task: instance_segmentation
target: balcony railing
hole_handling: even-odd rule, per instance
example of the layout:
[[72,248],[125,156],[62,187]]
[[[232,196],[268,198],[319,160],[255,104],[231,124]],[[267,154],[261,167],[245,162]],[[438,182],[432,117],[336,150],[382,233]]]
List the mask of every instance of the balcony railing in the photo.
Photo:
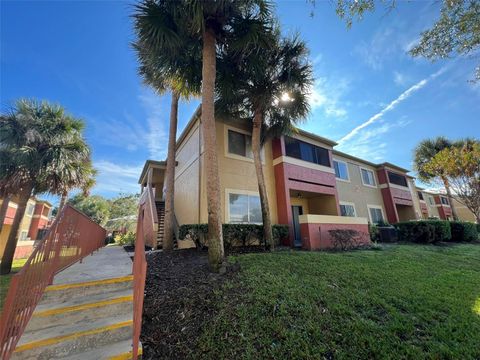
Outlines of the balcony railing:
[[0,359],[8,359],[14,350],[28,323],[35,308],[42,296],[46,287],[51,283],[55,274],[76,262],[104,245],[106,233],[105,229],[94,222],[88,217],[71,206],[67,204],[52,225],[44,240],[40,241],[21,270],[12,277],[0,321]]

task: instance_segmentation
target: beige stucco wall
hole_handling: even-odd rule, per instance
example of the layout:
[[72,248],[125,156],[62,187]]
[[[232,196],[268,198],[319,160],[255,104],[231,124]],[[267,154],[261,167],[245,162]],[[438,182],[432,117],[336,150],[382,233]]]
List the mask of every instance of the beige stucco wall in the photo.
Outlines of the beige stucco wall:
[[[226,132],[228,128],[242,132],[250,133],[248,126],[237,122],[225,122],[217,119],[216,124],[217,150],[220,180],[221,210],[222,222],[227,222],[227,210],[224,204],[228,203],[227,195],[228,191],[237,191],[245,193],[258,194],[258,184],[253,160],[246,158],[241,158],[228,154]],[[273,224],[277,223],[277,208],[274,176],[272,158],[272,147],[269,140],[264,146],[264,173],[268,196],[271,219]],[[208,220],[207,206],[206,185],[205,168],[203,158],[203,147],[202,145],[201,166],[201,201],[200,212],[201,210],[200,222],[204,223]]]
[[176,157],[177,165],[175,171],[175,193],[174,197],[175,215],[179,224],[187,224],[198,223],[199,213],[199,146],[200,142],[199,138],[200,134],[198,120],[187,134],[184,141],[177,147]]
[[455,199],[453,199],[453,204],[457,213],[459,220],[464,221],[476,222],[476,220],[475,216],[466,206]]
[[[342,161],[347,163],[347,165],[349,176],[349,182],[337,179],[336,185],[337,187],[339,202],[345,202],[354,203],[357,217],[364,217],[369,219],[369,214],[367,205],[378,206],[382,208],[384,218],[386,219],[386,212],[383,204],[383,200],[380,188],[378,186],[378,180],[375,168],[365,164],[334,154],[332,159]],[[377,186],[373,187],[363,185],[361,178],[360,167],[373,171]]]

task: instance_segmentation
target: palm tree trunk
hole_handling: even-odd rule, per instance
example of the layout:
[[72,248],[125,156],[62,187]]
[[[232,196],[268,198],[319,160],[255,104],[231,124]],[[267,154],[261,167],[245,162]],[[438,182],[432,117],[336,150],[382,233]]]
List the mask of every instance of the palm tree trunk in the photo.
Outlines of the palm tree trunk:
[[174,190],[175,170],[176,158],[175,160],[176,137],[177,128],[178,110],[179,96],[177,92],[173,90],[172,95],[170,115],[168,150],[166,172],[166,188],[165,209],[164,226],[163,251],[169,251],[173,250],[173,239],[174,209]]
[[446,190],[448,200],[452,211],[452,215],[455,221],[458,221],[458,218],[457,213],[452,200],[451,192],[449,182],[447,178],[442,178],[443,183]]
[[203,134],[203,138],[205,149],[206,185],[207,189],[208,227],[208,254],[210,269],[216,272],[220,271],[224,258],[224,251],[221,216],[220,214],[221,208],[220,185],[218,167],[218,163],[216,147],[216,132],[214,108],[214,98],[216,67],[216,39],[214,31],[208,28],[204,32],[203,36],[202,63],[202,108],[201,119],[204,129]]
[[63,192],[61,198],[57,212],[57,215],[60,214],[66,203],[68,195],[68,192],[64,191],[66,192]]
[[24,216],[27,204],[30,197],[31,196],[32,186],[28,185],[20,192],[19,196],[19,200],[17,209],[5,248],[4,252],[1,259],[0,270],[0,275],[4,275],[10,273],[12,265],[14,255],[18,239],[20,225]]
[[268,193],[267,195],[265,180],[263,172],[263,167],[260,154],[261,148],[261,129],[263,121],[262,113],[260,111],[256,111],[253,122],[252,141],[252,150],[254,162],[257,178],[259,190],[263,223],[263,231],[265,244],[270,244],[270,249],[274,251],[274,243],[272,231],[272,227],[268,199]]
[[0,208],[0,234],[5,220],[6,214],[8,210],[8,205],[10,200],[10,196],[5,194],[4,193],[2,197],[3,199],[2,204]]

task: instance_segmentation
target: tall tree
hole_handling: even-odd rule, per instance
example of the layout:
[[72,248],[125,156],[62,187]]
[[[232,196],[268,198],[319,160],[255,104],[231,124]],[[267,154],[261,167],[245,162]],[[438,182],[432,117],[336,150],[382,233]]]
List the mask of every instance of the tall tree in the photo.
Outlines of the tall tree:
[[20,224],[25,212],[27,202],[32,195],[47,192],[57,195],[65,185],[61,180],[55,177],[56,167],[67,167],[73,163],[77,163],[79,158],[85,158],[89,151],[82,136],[83,122],[68,115],[61,106],[30,100],[19,100],[11,112],[0,117],[0,173],[1,190],[18,197],[19,201],[16,213],[1,261],[0,274],[6,274],[10,272],[17,241]]
[[106,223],[110,216],[110,204],[108,200],[103,197],[99,195],[86,196],[82,193],[79,193],[69,199],[68,198],[68,203],[85,214],[89,217],[95,222],[103,226]]
[[448,177],[443,172],[431,172],[427,165],[437,154],[443,150],[452,148],[452,142],[446,138],[441,136],[436,138],[423,140],[417,146],[414,151],[414,166],[420,180],[429,183],[438,179],[441,181],[445,188],[454,219],[458,221],[458,218],[452,199],[451,191]]
[[262,213],[264,237],[267,244],[274,248],[267,190],[264,177],[261,155],[261,150],[267,138],[290,132],[294,124],[305,118],[309,114],[308,95],[313,83],[312,69],[307,59],[308,51],[305,43],[297,37],[286,39],[280,39],[280,30],[276,29],[270,33],[271,39],[269,46],[254,50],[245,54],[229,53],[227,49],[221,60],[218,82],[219,94],[217,104],[218,112],[225,116],[245,119],[252,123],[252,150],[258,184]]
[[[137,53],[137,57],[140,64],[139,73],[146,84],[150,86],[161,96],[168,90],[171,94],[171,99],[167,161],[165,177],[165,205],[163,251],[173,251],[174,223],[174,185],[176,160],[175,156],[178,115],[178,106],[180,98],[188,99],[192,96],[200,95],[201,79],[201,45],[199,41],[194,39],[174,22],[173,13],[169,12],[165,2],[146,1],[137,5],[134,16],[134,25],[137,35],[137,39],[133,46]],[[176,35],[177,46],[182,47],[182,52],[171,52],[157,46],[157,38],[162,30],[166,32],[165,28]]]
[[426,170],[430,173],[440,176],[446,176],[457,200],[468,208],[475,216],[477,223],[480,223],[480,141],[471,139],[464,141],[456,142],[455,146],[443,150],[436,154],[425,166]]
[[145,0],[143,4],[154,3],[160,6],[168,16],[162,13],[154,18],[158,25],[154,31],[154,41],[151,45],[174,54],[183,54],[183,42],[179,34],[184,31],[191,37],[202,43],[202,85],[201,94],[202,100],[201,117],[203,140],[205,152],[205,164],[207,181],[209,265],[213,271],[218,271],[224,260],[224,252],[222,232],[220,186],[216,145],[216,139],[214,109],[214,100],[217,50],[224,46],[228,45],[240,52],[250,43],[260,43],[263,31],[262,24],[271,15],[269,3],[265,0],[221,0],[217,1],[195,0],[172,1],[168,0]]

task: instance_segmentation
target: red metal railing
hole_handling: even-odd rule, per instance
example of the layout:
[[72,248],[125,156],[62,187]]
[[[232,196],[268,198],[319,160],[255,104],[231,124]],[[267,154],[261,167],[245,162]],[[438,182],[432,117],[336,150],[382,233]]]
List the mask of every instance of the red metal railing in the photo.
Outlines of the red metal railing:
[[55,274],[86,256],[104,245],[106,231],[88,217],[71,206],[67,204],[54,222],[43,240],[38,244],[21,270],[12,277],[0,321],[0,359],[8,359],[14,350],[27,325],[29,320],[45,289],[51,282]]
[[151,216],[147,216],[150,212],[146,198],[142,197],[140,201],[139,211],[137,227],[134,258],[133,265],[134,287],[133,299],[134,303],[133,312],[133,359],[137,360],[138,356],[138,349],[142,324],[143,306],[146,272],[147,266],[145,252],[145,229],[149,229],[152,225]]

